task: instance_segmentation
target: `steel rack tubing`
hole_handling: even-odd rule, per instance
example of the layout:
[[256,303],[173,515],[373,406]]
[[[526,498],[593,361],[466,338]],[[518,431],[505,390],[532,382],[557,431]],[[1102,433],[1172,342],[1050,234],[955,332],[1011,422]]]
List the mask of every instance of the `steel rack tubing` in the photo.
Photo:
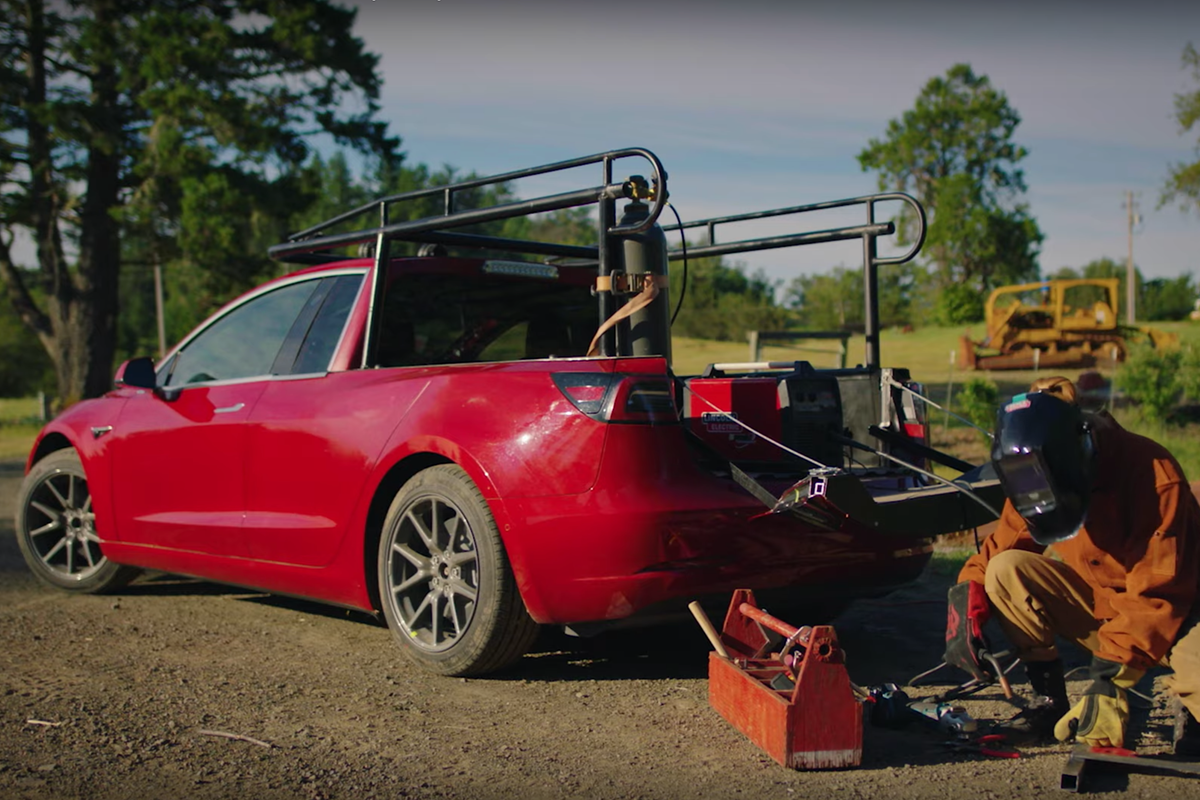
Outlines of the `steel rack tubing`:
[[[290,235],[288,241],[268,248],[270,258],[285,260],[295,255],[370,241],[381,235],[388,239],[411,239],[418,234],[592,204],[613,204],[617,198],[636,196],[641,189],[634,178],[616,184],[612,179],[613,162],[628,158],[641,158],[650,164],[652,175],[653,196],[648,217],[638,224],[623,226],[610,223],[599,231],[600,249],[606,236],[622,236],[644,232],[654,225],[665,206],[667,195],[667,175],[657,155],[643,148],[625,148],[521,170],[385,197],[338,215],[317,225]],[[601,186],[458,212],[453,209],[455,194],[462,191],[575,168],[597,163],[602,165],[604,182]],[[443,197],[443,215],[395,223],[389,221],[388,209],[394,204],[436,196]],[[375,227],[336,234],[322,233],[329,228],[362,216],[370,212],[379,212],[379,224]]]
[[[687,247],[686,255],[698,257],[725,255],[861,238],[863,243],[864,293],[867,314],[865,363],[871,369],[880,369],[878,295],[878,266],[904,263],[913,259],[923,246],[927,227],[925,210],[919,201],[906,193],[889,192],[824,202],[711,218],[664,226],[664,232],[703,228],[708,234],[708,245]],[[778,236],[741,240],[720,244],[716,243],[716,227],[720,225],[848,207],[865,205],[867,224]],[[898,201],[906,204],[916,213],[917,235],[907,251],[897,256],[880,257],[877,252],[877,238],[894,234],[896,230],[894,222],[876,223],[875,218],[876,203]],[[682,260],[685,256],[683,248],[668,251],[668,260]]]

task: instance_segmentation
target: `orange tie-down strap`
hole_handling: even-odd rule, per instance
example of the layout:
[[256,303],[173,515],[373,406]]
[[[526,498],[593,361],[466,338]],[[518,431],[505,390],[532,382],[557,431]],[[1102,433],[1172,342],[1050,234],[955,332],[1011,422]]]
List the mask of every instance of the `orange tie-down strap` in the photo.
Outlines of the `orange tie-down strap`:
[[651,273],[645,273],[638,275],[619,274],[615,276],[599,276],[596,281],[596,291],[614,291],[614,277],[617,284],[616,291],[628,291],[629,285],[636,285],[637,278],[641,280],[642,290],[633,298],[611,316],[599,327],[590,343],[587,353],[589,357],[598,355],[598,342],[602,335],[622,320],[630,316],[649,305],[659,294],[661,288],[665,288],[669,285],[668,276]]

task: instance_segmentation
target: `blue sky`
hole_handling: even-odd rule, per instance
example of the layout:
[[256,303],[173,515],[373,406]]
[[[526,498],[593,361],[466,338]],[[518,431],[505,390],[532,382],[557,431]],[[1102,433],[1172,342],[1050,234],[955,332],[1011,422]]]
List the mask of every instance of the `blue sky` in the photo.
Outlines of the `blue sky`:
[[[831,2],[760,0],[637,3],[630,0],[354,0],[359,10],[357,33],[381,59],[383,116],[402,137],[410,161],[495,173],[621,147],[644,146],[659,154],[669,172],[672,202],[686,219],[828,200],[876,191],[875,176],[861,171],[854,156],[912,104],[925,81],[960,61],[989,76],[1023,118],[1014,138],[1031,152],[1022,163],[1029,189],[1026,198],[1046,237],[1040,258],[1043,272],[1105,256],[1123,260],[1127,251],[1125,190],[1135,191],[1144,221],[1134,236],[1135,261],[1146,277],[1200,274],[1200,215],[1156,206],[1169,163],[1196,159],[1197,130],[1182,136],[1173,118],[1173,96],[1195,86],[1179,59],[1187,41],[1200,46],[1200,2],[1153,0],[1138,2],[882,0]],[[843,243],[745,257],[747,265],[779,280],[861,262],[860,247]],[[517,186],[524,195],[595,184],[597,171],[556,184]],[[730,232],[729,239],[796,229],[777,223]],[[818,229],[843,221],[830,217],[812,221]]]

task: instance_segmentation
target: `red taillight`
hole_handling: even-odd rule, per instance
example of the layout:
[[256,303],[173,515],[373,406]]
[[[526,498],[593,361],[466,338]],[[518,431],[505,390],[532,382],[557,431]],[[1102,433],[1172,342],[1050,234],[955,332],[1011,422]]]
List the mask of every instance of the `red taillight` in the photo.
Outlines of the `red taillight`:
[[575,407],[591,418],[606,422],[647,423],[678,422],[678,418],[672,385],[667,377],[630,375],[615,373],[572,373],[553,373],[553,381]]

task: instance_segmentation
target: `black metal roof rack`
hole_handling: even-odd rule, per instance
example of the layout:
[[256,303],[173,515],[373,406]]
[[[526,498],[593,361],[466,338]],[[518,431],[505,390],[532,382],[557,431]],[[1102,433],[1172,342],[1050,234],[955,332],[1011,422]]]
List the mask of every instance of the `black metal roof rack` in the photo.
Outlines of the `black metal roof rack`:
[[[607,236],[621,236],[644,232],[654,224],[665,205],[667,194],[667,176],[657,155],[643,148],[626,148],[560,162],[381,198],[290,235],[287,240],[268,249],[269,257],[285,261],[306,261],[306,255],[355,244],[375,242],[377,254],[382,242],[397,240],[604,261],[604,240]],[[476,224],[593,204],[600,205],[597,246],[575,246],[466,233],[458,229]],[[465,191],[600,163],[603,181],[600,185],[563,193],[478,208],[455,210],[455,197]],[[396,205],[432,197],[442,198],[443,213],[422,219],[391,222],[388,213]],[[622,198],[650,200],[649,217],[635,225],[615,225],[615,201]],[[648,181],[638,174],[614,183],[613,163],[627,158],[641,158],[650,165],[652,175]],[[378,223],[345,233],[325,233],[331,228],[374,214]]]
[[[609,245],[611,240],[648,231],[656,222],[667,202],[667,175],[656,155],[645,148],[626,148],[497,175],[385,197],[346,212],[288,237],[288,241],[269,248],[268,254],[274,259],[306,262],[314,254],[349,245],[374,242],[375,268],[372,272],[371,300],[368,310],[367,334],[361,362],[364,368],[374,364],[379,343],[380,316],[375,310],[382,307],[384,265],[390,262],[389,245],[391,241],[408,241],[593,260],[598,264],[598,275],[605,276],[620,268],[620,249]],[[459,230],[475,224],[588,205],[598,205],[597,245],[580,247],[480,235]],[[602,172],[600,185],[573,191],[473,209],[455,210],[455,195],[464,191],[587,166],[599,163]],[[444,213],[422,219],[390,222],[388,210],[399,203],[440,196]],[[649,201],[647,216],[633,224],[617,224],[616,201],[622,198]],[[637,157],[650,165],[650,180],[636,174],[618,183],[613,180],[614,162]],[[329,229],[370,214],[377,215],[377,225],[342,233],[325,233]],[[617,300],[610,291],[597,292],[600,320],[606,319],[616,311]]]

